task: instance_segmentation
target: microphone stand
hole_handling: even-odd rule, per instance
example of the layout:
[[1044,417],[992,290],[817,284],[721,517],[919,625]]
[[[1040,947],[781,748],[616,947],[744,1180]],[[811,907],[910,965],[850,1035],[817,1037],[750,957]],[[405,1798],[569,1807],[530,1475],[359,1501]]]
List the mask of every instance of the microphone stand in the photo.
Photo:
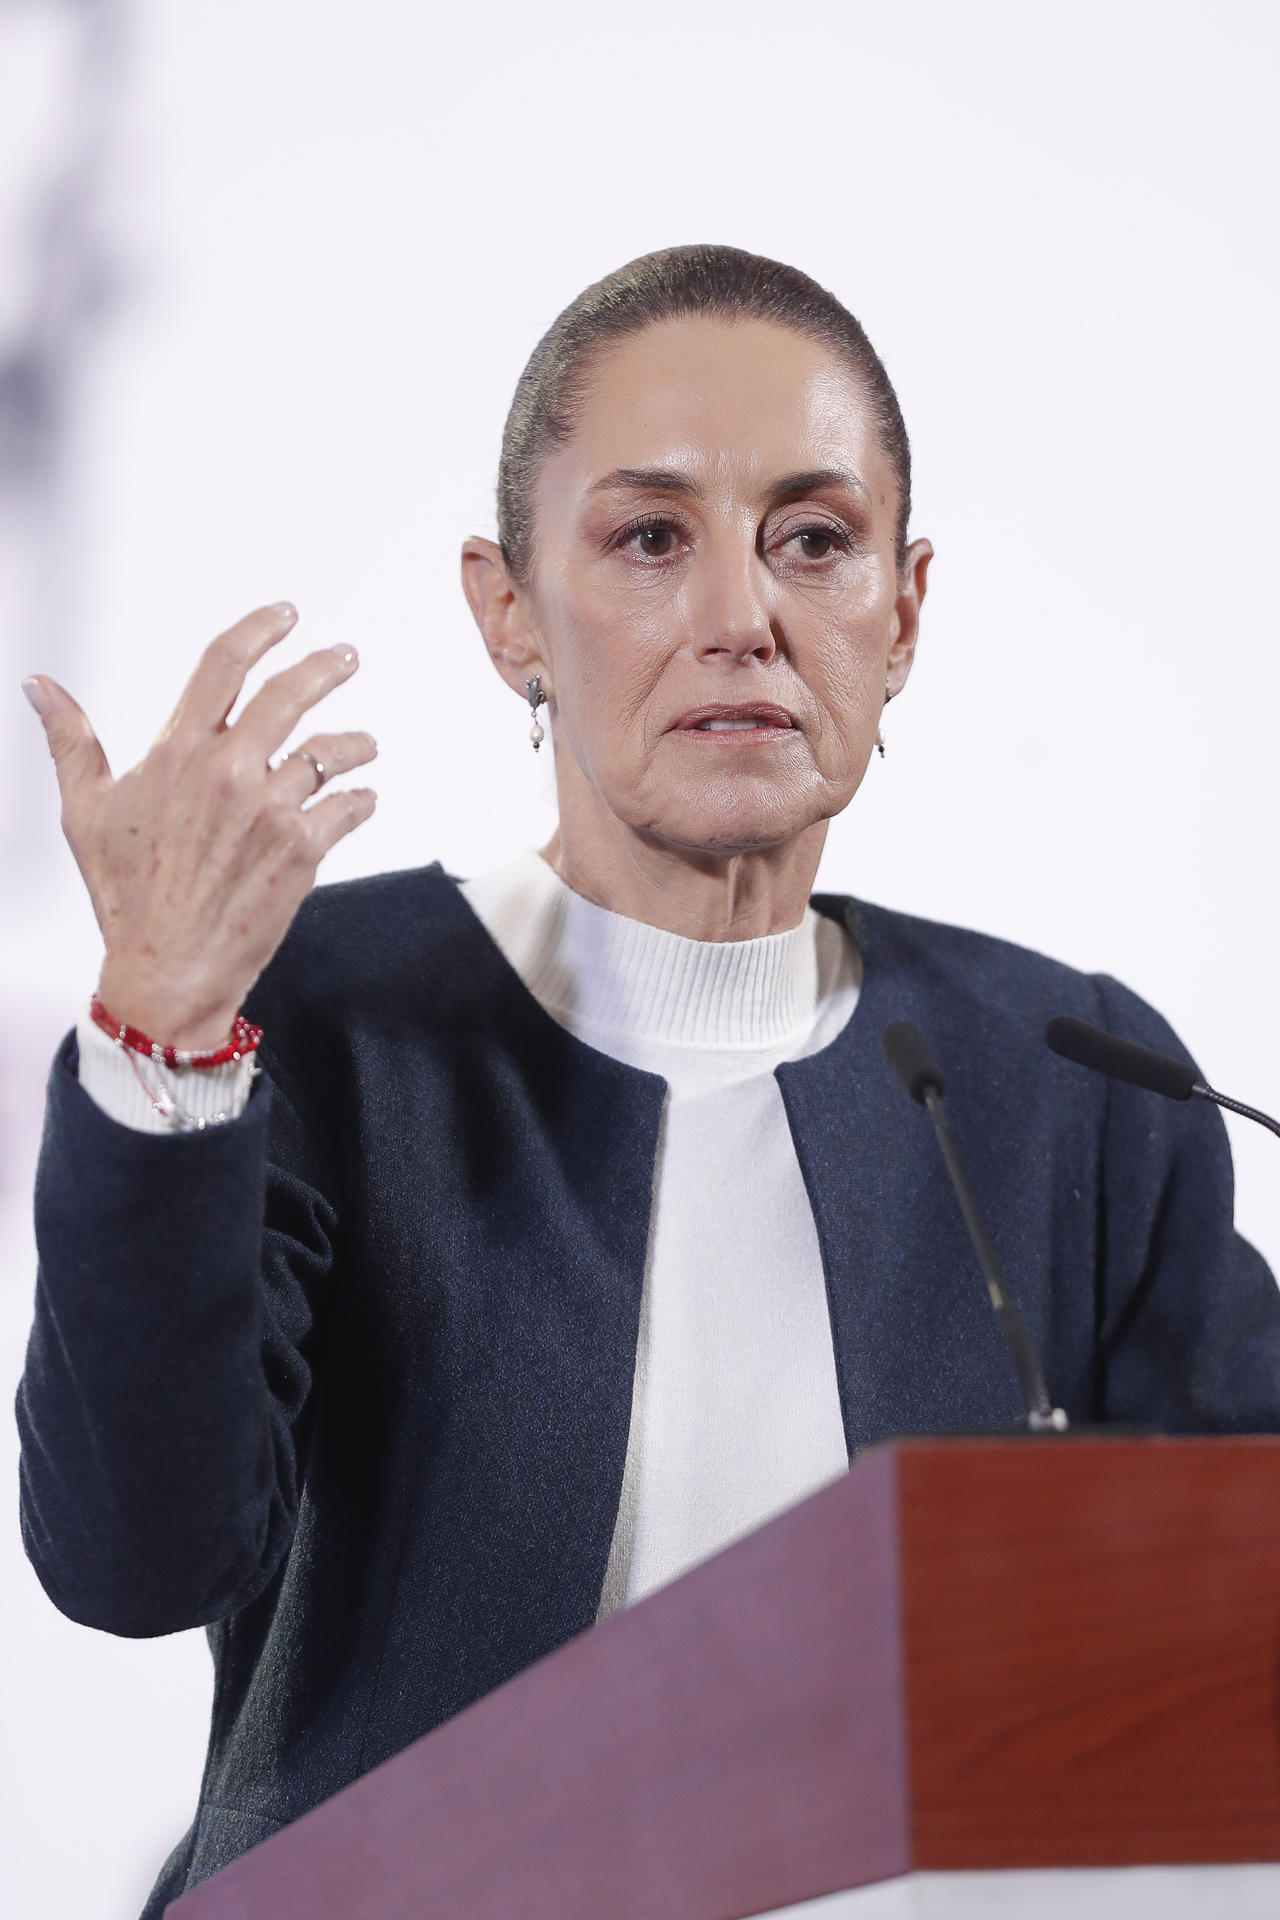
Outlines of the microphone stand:
[[1070,1424],[1064,1411],[1051,1405],[1043,1374],[1018,1304],[1006,1289],[997,1256],[937,1087],[930,1085],[923,1088],[922,1099],[931,1119],[962,1213],[986,1280],[991,1303],[1009,1349],[1026,1409],[1026,1425],[1031,1433],[1064,1433]]
[[1031,1434],[1064,1433],[1070,1426],[1065,1411],[1053,1406],[1019,1306],[1005,1287],[997,1253],[983,1218],[957,1142],[950,1127],[943,1103],[945,1083],[937,1062],[917,1028],[908,1021],[890,1022],[881,1033],[881,1045],[887,1061],[910,1098],[928,1109],[947,1169],[986,1282],[990,1300],[1011,1356],[1024,1403],[1026,1428]]
[[1251,1119],[1280,1137],[1280,1123],[1263,1112],[1223,1094],[1202,1082],[1195,1082],[1190,1089],[1191,1095],[1206,1099],[1233,1113]]

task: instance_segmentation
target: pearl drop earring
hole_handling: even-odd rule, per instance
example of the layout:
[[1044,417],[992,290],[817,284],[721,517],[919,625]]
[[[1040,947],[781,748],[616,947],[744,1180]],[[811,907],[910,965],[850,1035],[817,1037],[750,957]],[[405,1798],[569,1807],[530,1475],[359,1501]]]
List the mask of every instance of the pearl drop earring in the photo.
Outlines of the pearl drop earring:
[[526,695],[533,718],[529,736],[534,752],[538,751],[545,736],[545,731],[536,718],[537,708],[546,702],[547,695],[542,691],[540,676],[534,675],[526,680],[525,685]]
[[[874,744],[881,757],[885,757],[885,744],[880,727],[878,725]],[[893,695],[886,681],[883,705],[887,706]]]

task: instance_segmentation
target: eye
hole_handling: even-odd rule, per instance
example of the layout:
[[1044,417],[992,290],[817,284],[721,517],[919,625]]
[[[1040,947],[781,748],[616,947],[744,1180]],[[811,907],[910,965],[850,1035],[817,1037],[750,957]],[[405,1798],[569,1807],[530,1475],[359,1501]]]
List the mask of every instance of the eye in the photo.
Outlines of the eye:
[[656,560],[668,558],[673,553],[682,533],[680,526],[666,516],[650,515],[630,523],[622,529],[616,538],[615,545],[621,550],[632,546],[635,541],[639,543],[634,549],[635,557]]
[[842,529],[829,525],[816,523],[796,530],[786,538],[801,541],[804,558],[820,561],[828,559],[833,551],[848,551],[850,546],[849,535]]

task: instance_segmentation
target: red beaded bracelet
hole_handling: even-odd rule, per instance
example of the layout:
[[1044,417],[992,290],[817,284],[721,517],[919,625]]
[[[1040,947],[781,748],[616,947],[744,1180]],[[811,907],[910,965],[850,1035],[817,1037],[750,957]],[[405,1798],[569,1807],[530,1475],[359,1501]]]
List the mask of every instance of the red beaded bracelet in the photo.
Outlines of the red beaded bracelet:
[[93,1022],[120,1046],[128,1048],[170,1069],[185,1067],[204,1069],[219,1067],[256,1051],[263,1037],[263,1030],[247,1021],[242,1014],[236,1014],[229,1041],[221,1048],[210,1050],[189,1050],[163,1045],[126,1023],[114,1021],[96,996],[91,1000],[90,1011]]

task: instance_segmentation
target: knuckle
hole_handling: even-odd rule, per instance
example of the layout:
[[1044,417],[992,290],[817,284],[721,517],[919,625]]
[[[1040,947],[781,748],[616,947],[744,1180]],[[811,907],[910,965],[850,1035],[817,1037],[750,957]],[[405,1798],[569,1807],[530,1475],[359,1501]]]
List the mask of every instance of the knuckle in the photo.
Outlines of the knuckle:
[[282,828],[286,842],[292,849],[305,848],[310,844],[311,827],[309,814],[304,811],[296,796],[284,805],[282,817]]
[[46,717],[44,724],[45,736],[50,749],[55,755],[64,754],[78,744],[88,731],[87,724],[82,716],[59,709]]
[[174,734],[164,734],[153,745],[148,756],[153,768],[163,776],[168,776],[176,769],[182,758],[181,750]]
[[263,706],[275,720],[292,722],[306,703],[309,687],[306,677],[300,674],[296,668],[290,668],[270,678],[264,683],[260,697]]
[[260,831],[262,844],[274,850],[289,851],[294,831],[291,808],[283,797],[271,791],[267,796],[257,822]]
[[242,754],[224,754],[217,757],[210,771],[208,781],[210,791],[214,798],[227,805],[239,804],[252,789],[256,778],[256,771]]
[[216,668],[231,670],[241,666],[246,656],[242,640],[232,629],[214,638],[206,649],[205,660]]
[[319,829],[309,816],[299,814],[300,827],[293,839],[292,851],[295,864],[298,868],[314,869],[323,851],[323,843]]
[[220,757],[211,768],[208,777],[208,789],[214,798],[221,801],[229,801],[238,795],[241,785],[238,763],[228,757]]
[[288,706],[287,691],[283,676],[274,676],[264,681],[245,711],[273,726],[277,725],[280,714]]
[[300,812],[288,838],[291,856],[297,867],[314,867],[319,858],[319,838],[317,826],[308,814]]
[[322,670],[320,655],[311,654],[283,669],[273,677],[272,684],[284,687],[293,692],[297,692],[313,684]]
[[291,791],[287,774],[283,765],[276,770],[277,774],[284,774],[284,778],[273,777],[267,780],[264,798],[265,807],[269,814],[278,818],[286,831],[298,811],[299,801],[296,790]]

